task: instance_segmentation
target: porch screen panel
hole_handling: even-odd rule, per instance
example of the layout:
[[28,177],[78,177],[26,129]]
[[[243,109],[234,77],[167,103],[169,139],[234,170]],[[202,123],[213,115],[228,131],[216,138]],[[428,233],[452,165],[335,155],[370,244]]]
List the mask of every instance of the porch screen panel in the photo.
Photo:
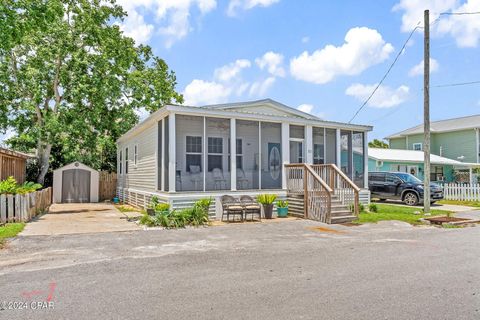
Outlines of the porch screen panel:
[[325,160],[327,164],[336,164],[336,130],[334,129],[326,129],[326,142],[325,149],[326,147],[325,154]]
[[351,131],[343,131],[342,129],[341,134],[341,160],[341,170],[350,178],[352,178],[352,135]]
[[281,189],[282,185],[282,153],[281,144],[282,140],[281,129],[281,124],[277,123],[261,122],[261,189]]
[[178,115],[176,117],[176,170],[175,174],[176,182],[176,191],[203,191],[204,151],[204,118],[196,116]]
[[324,152],[325,150],[325,143],[324,145],[325,139],[324,132],[324,128],[313,127],[313,132],[313,163],[316,164],[324,164],[325,162]]
[[230,119],[218,118],[206,118],[206,186],[206,190],[210,191],[215,190],[230,190],[231,179],[228,152],[230,136]]
[[352,141],[353,163],[353,182],[359,187],[364,188],[364,173],[365,175],[364,168],[364,137],[362,132],[354,132],[352,135]]
[[236,120],[236,125],[237,143],[241,142],[241,155],[239,152],[239,148],[237,148],[237,190],[255,189],[259,189],[259,132],[259,122],[255,121]]

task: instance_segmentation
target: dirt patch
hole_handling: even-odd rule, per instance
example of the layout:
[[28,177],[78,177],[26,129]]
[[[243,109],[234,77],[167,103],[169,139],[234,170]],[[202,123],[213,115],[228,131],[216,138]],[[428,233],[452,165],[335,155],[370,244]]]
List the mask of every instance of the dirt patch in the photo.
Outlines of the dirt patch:
[[327,227],[319,226],[317,227],[308,227],[307,229],[314,231],[330,233],[335,234],[342,234],[346,233],[346,232],[329,228]]
[[425,220],[427,220],[431,222],[432,224],[436,224],[440,225],[444,223],[457,222],[463,221],[467,221],[470,219],[452,217],[448,217],[444,216],[445,217],[439,217],[425,218]]

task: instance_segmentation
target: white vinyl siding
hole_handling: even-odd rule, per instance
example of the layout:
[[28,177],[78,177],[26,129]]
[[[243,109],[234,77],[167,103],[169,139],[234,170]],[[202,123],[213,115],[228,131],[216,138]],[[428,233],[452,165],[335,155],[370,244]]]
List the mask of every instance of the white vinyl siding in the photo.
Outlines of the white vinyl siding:
[[[157,126],[152,126],[131,139],[134,141],[127,141],[119,145],[120,150],[130,149],[130,153],[133,157],[130,164],[135,164],[128,167],[128,175],[126,174],[122,177],[120,177],[119,186],[125,188],[129,188],[148,191],[156,191],[156,156],[157,134]],[[127,158],[124,154],[124,172],[127,170],[126,166]],[[134,153],[136,148],[137,153],[136,158]],[[134,145],[131,143],[135,141]],[[128,157],[129,160],[132,157]]]

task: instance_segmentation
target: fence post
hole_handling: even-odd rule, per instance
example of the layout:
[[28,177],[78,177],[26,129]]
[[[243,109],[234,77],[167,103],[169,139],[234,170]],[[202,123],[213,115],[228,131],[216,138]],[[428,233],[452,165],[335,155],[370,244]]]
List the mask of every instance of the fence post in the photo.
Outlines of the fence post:
[[0,223],[6,223],[7,221],[7,210],[6,201],[6,197],[3,193],[1,196],[0,194]]

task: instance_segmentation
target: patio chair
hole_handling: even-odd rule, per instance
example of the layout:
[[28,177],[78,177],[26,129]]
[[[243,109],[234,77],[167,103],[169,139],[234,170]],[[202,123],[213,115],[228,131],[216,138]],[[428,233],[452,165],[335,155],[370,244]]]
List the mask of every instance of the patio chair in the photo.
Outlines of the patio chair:
[[212,172],[214,184],[214,189],[217,190],[222,190],[222,188],[227,189],[226,186],[226,180],[224,176],[223,171],[219,168],[213,168]]
[[203,180],[203,175],[201,174],[201,170],[200,166],[196,165],[191,165],[189,166],[190,172],[190,179],[194,186],[194,190],[200,190],[201,188],[200,189],[198,188],[199,184],[201,184]]
[[240,168],[238,168],[236,169],[237,175],[237,185],[238,189],[247,189],[249,180],[246,177],[244,170]]
[[261,207],[259,203],[253,198],[252,197],[247,195],[244,195],[240,197],[240,201],[244,209],[244,211],[245,221],[247,218],[247,214],[251,214],[252,221],[254,220],[254,216],[258,214],[258,218],[261,222]]
[[235,215],[240,215],[241,219],[242,222],[243,220],[243,216],[244,208],[240,202],[236,199],[234,197],[227,195],[225,195],[221,197],[222,212],[222,219],[220,220],[224,221],[224,216],[226,213],[227,217],[227,221],[230,222],[229,217],[231,215],[233,215],[235,221]]

